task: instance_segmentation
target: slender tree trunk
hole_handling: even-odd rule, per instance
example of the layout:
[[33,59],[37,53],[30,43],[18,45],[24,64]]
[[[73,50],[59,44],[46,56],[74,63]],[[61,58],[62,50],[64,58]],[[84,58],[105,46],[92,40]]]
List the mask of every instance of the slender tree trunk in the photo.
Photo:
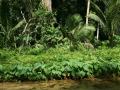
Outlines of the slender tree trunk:
[[42,0],[42,3],[48,11],[52,11],[52,0]]
[[99,40],[99,25],[98,23],[97,32],[97,40]]
[[86,27],[88,24],[88,18],[89,20],[88,16],[90,11],[90,1],[92,0],[87,0],[87,6],[86,19]]

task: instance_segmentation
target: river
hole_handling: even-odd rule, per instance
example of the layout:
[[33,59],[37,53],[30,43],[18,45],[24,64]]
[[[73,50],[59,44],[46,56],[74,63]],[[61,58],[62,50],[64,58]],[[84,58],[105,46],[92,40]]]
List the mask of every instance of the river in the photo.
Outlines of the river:
[[79,81],[69,80],[55,80],[53,81],[36,82],[15,82],[17,83],[13,82],[8,82],[0,83],[0,90],[120,90],[120,82],[118,81],[111,81],[101,80],[93,81],[83,80]]

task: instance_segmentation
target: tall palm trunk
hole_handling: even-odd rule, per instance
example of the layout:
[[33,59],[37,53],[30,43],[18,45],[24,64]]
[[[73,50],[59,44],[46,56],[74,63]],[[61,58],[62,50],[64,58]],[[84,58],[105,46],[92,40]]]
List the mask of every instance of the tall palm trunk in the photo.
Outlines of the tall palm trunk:
[[90,11],[90,1],[92,0],[87,0],[87,6],[86,19],[86,27],[88,24],[88,18],[89,20],[88,16]]
[[42,3],[48,11],[52,11],[52,0],[42,0]]

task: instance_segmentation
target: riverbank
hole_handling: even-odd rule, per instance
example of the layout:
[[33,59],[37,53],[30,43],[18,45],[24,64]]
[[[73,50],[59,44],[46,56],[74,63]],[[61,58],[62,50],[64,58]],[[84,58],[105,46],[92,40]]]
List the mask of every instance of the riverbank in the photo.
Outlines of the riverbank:
[[92,50],[84,49],[85,50],[71,52],[70,50],[65,47],[60,47],[62,48],[52,48],[46,51],[40,49],[36,49],[24,51],[22,52],[7,50],[0,50],[0,81],[32,81],[51,80],[58,80],[69,79],[78,80],[87,78],[89,79],[109,77],[112,78],[112,77],[115,78],[120,76],[120,49],[119,47],[111,48],[101,48]]

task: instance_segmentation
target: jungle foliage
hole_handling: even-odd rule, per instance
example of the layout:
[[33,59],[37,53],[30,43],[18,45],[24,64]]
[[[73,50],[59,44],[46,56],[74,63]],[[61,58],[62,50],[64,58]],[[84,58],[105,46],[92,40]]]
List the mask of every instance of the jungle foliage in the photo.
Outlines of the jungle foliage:
[[[0,3],[0,39],[1,39],[0,43],[0,47],[3,48],[15,48],[27,46],[31,47],[37,44],[40,44],[47,48],[51,47],[55,47],[55,46],[60,44],[64,45],[66,43],[76,48],[79,43],[86,43],[84,42],[95,44],[96,36],[98,41],[108,40],[111,47],[112,46],[116,46],[112,43],[114,43],[115,36],[119,37],[119,22],[120,18],[119,14],[120,9],[119,7],[120,5],[119,0],[91,0],[90,10],[89,17],[89,23],[87,27],[85,24],[86,13],[87,7],[87,1],[83,0],[79,1],[80,0],[74,0],[56,1],[52,0],[52,5],[53,11],[47,11],[47,10],[43,5],[41,0],[16,0],[18,1],[10,0],[1,0]],[[97,33],[98,31],[99,29],[99,33]]]
[[[116,76],[120,77],[120,0],[51,0],[52,4],[50,5],[48,0],[0,0],[0,81],[29,80],[40,80],[63,79],[79,79],[86,78],[107,76],[107,75],[112,77]],[[49,7],[44,5],[48,5],[49,3]]]
[[112,49],[105,47],[103,48],[99,47],[99,49],[95,50],[87,50],[83,48],[83,50],[82,51],[78,51],[70,52],[69,48],[65,47],[60,47],[62,48],[55,48],[57,49],[52,48],[46,51],[43,50],[39,48],[37,49],[28,49],[20,53],[15,51],[7,50],[0,50],[0,81],[24,81],[29,80],[33,81],[40,80],[67,79],[72,79],[77,80],[85,78],[97,78],[106,77],[104,76],[111,78],[119,77],[120,75],[120,48],[118,47]]

